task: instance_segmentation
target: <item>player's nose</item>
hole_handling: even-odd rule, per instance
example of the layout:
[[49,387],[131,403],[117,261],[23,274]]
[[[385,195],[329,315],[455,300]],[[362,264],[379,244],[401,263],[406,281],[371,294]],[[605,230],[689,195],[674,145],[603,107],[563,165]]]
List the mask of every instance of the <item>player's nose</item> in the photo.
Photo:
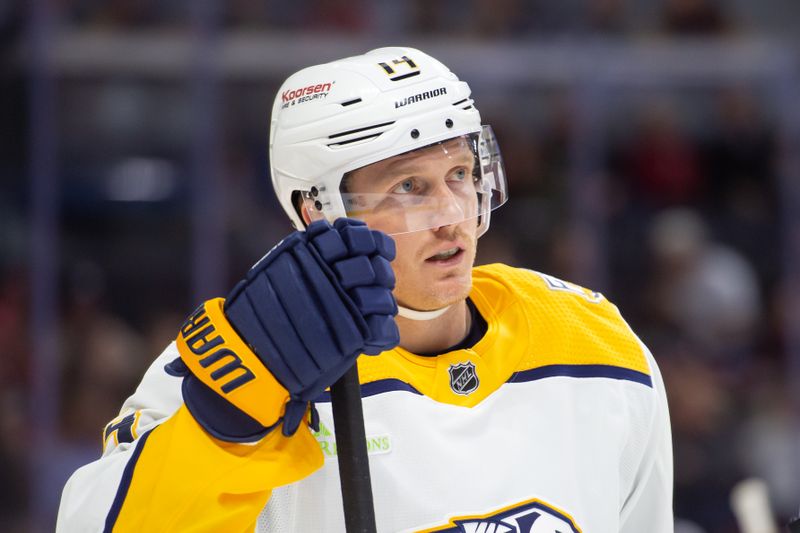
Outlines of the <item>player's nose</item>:
[[428,226],[435,231],[437,231],[445,227],[457,225],[465,220],[467,216],[464,208],[463,201],[445,184],[443,184],[435,190],[431,209],[429,214],[430,218]]

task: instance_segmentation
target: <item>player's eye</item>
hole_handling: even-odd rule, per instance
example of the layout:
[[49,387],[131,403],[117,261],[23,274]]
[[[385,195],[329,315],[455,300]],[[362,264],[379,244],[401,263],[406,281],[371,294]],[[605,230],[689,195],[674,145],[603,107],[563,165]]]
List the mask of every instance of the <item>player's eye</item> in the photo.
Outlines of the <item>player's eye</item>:
[[394,194],[408,194],[414,191],[415,186],[413,179],[408,179],[404,180],[394,187],[391,192]]
[[459,168],[452,173],[452,178],[455,180],[460,181],[464,181],[467,177],[467,172],[465,168]]

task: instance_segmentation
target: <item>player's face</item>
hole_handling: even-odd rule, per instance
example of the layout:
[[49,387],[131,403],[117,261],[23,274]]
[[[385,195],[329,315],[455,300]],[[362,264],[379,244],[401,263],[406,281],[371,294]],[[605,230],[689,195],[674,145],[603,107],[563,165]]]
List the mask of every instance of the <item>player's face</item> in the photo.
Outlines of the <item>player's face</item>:
[[[347,183],[348,190],[386,195],[389,208],[372,210],[361,217],[371,228],[392,234],[397,246],[397,257],[392,264],[397,281],[394,293],[400,304],[418,310],[431,310],[440,308],[466,298],[471,288],[471,269],[475,258],[478,202],[473,180],[474,156],[465,139],[455,139],[441,144],[378,162],[352,172]],[[408,194],[426,197],[424,210],[401,210],[400,206],[413,205],[408,199]],[[409,225],[409,221],[427,229],[402,233],[403,228]],[[437,210],[429,209],[434,204]]]

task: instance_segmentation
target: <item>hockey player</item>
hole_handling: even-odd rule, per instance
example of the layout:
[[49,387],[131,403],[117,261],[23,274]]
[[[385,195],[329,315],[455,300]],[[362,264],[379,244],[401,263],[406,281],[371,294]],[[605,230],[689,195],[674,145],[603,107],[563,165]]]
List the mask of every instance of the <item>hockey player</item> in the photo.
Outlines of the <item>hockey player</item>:
[[270,250],[226,297],[205,302],[185,321],[175,340],[151,366],[137,389],[106,429],[103,457],[75,472],[64,489],[58,520],[58,531],[343,531],[343,515],[328,387],[358,360],[378,531],[469,531],[665,533],[672,530],[672,470],[670,428],[663,384],[656,363],[613,306],[601,295],[541,273],[498,264],[473,268],[477,239],[489,226],[491,211],[506,201],[506,183],[497,143],[490,127],[482,125],[468,87],[437,60],[413,48],[386,48],[299,71],[286,81],[274,101],[270,139],[272,181],[283,208],[298,229]]

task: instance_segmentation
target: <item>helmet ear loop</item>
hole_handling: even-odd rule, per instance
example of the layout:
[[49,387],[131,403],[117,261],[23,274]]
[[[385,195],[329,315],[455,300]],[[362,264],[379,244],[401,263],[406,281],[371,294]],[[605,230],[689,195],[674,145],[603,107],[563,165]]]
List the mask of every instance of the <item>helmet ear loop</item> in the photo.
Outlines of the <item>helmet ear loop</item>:
[[489,218],[491,207],[491,188],[486,186],[488,181],[484,175],[480,154],[480,134],[472,134],[469,137],[473,144],[473,149],[475,160],[473,171],[473,176],[476,183],[476,191],[478,204],[476,239],[482,236],[489,228]]
[[[491,199],[492,197],[491,188],[484,192],[480,192],[485,188],[480,186],[477,192],[479,208],[476,234],[476,238],[480,237],[489,229],[491,209]],[[483,185],[486,184],[486,180],[482,175],[479,182]]]
[[485,194],[478,193],[479,201],[481,208],[477,218],[478,222],[477,223],[476,238],[480,237],[488,230],[489,226],[489,220],[490,212],[484,210],[484,204],[486,203],[484,199],[487,195]]
[[316,198],[311,191],[300,191],[301,199],[299,207],[300,214],[307,228],[307,226],[312,222],[324,219],[325,217],[321,210],[322,204]]

